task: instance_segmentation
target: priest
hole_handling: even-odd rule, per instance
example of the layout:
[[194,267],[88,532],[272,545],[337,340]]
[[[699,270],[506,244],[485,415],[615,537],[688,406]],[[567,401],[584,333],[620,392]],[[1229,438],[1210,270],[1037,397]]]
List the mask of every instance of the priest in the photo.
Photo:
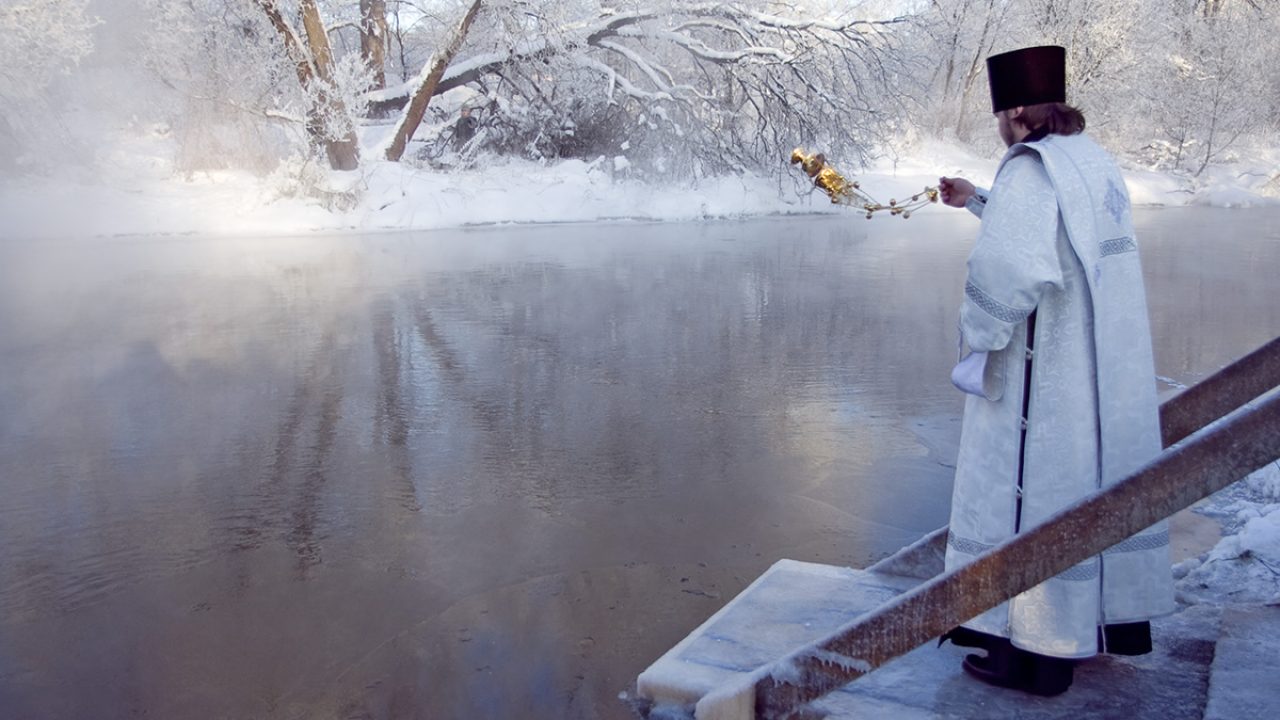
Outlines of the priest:
[[[951,379],[966,397],[946,556],[947,569],[963,565],[1016,533],[1025,532],[1065,506],[1122,479],[1155,457],[1161,449],[1157,398],[1145,294],[1128,193],[1114,160],[1084,133],[1084,114],[1066,103],[1065,49],[1043,45],[995,55],[986,60],[993,109],[999,133],[1008,147],[990,192],[958,177],[940,179],[943,203],[968,209],[982,219],[971,255],[959,319],[961,352]],[[1163,522],[1075,566],[942,636],[957,644],[986,650],[963,660],[964,671],[986,682],[1047,697],[1069,689],[1075,663],[1100,653],[1139,654],[1151,651],[1150,619],[1174,610],[1167,527]]]

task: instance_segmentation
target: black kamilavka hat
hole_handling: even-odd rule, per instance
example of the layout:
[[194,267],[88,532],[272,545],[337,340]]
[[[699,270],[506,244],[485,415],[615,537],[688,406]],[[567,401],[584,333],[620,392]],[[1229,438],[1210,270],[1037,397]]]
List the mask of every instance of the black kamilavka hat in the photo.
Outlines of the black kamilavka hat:
[[1060,46],[1035,46],[991,56],[986,61],[992,101],[992,111],[997,112],[1019,106],[1026,106],[1052,102],[1065,102],[1065,70],[1066,50]]

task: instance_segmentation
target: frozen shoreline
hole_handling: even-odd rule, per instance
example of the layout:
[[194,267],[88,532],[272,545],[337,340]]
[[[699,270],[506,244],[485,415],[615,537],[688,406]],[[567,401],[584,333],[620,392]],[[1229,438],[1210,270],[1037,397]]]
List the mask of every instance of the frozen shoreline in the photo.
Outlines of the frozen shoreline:
[[[437,171],[388,162],[369,163],[353,173],[330,172],[314,165],[286,164],[265,178],[241,171],[209,171],[180,176],[173,170],[163,137],[139,138],[96,159],[97,170],[66,168],[54,176],[0,177],[0,239],[174,235],[251,236],[412,231],[495,225],[604,222],[678,222],[842,213],[861,220],[857,210],[833,206],[797,169],[780,164],[773,176],[724,176],[663,186],[632,179],[626,157],[569,160],[548,164],[517,160],[487,160],[467,170]],[[1251,163],[1214,166],[1198,181],[1134,168],[1125,170],[1132,200],[1136,206],[1280,207],[1280,176],[1270,178],[1268,169],[1280,164],[1280,149],[1271,155],[1251,155]],[[860,172],[835,164],[882,202],[911,195],[936,182],[939,175],[960,175],[988,187],[999,161],[936,141],[922,144],[908,157],[882,161]],[[876,217],[872,222],[894,222],[898,219]]]

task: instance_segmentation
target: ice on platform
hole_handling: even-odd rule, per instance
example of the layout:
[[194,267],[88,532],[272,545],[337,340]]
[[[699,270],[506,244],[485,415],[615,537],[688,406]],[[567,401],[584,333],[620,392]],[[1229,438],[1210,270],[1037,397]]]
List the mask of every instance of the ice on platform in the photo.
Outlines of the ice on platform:
[[919,583],[921,579],[781,559],[733,600],[642,673],[637,680],[638,695],[663,705],[692,705],[718,688],[737,686],[746,675],[818,639]]

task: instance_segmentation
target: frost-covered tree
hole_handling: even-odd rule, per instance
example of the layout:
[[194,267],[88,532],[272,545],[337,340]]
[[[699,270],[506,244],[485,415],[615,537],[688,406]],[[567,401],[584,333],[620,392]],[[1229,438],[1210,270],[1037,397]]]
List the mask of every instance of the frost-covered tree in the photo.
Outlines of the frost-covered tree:
[[910,48],[913,55],[931,60],[921,65],[927,90],[923,122],[933,132],[953,132],[962,140],[971,140],[974,127],[987,128],[981,121],[988,117],[990,108],[986,92],[985,59],[1002,39],[1007,42],[1011,5],[1000,0],[933,0],[926,9],[913,16]]
[[386,10],[386,0],[360,0],[360,37],[361,57],[372,75],[371,81],[373,89],[383,89],[386,85],[386,59],[390,36]]
[[387,160],[399,161],[403,155],[408,143],[421,123],[430,100],[436,93],[444,73],[458,53],[482,6],[481,0],[473,0],[446,43],[431,58],[414,82],[416,86],[393,132],[382,151]]
[[386,37],[386,2],[323,0],[190,0],[179,5],[158,0],[146,0],[154,10],[155,37],[148,40],[147,56],[162,77],[190,100],[191,111],[177,121],[207,138],[212,125],[225,125],[227,109],[239,111],[240,121],[255,120],[260,125],[269,122],[301,128],[306,142],[323,153],[332,169],[349,170],[358,166],[361,156],[357,130],[367,112],[370,89],[376,89],[379,73],[385,73],[385,48],[377,39]]
[[1033,44],[1062,44],[1068,51],[1068,100],[1085,111],[1090,132],[1118,151],[1142,154],[1158,164],[1198,172],[1246,138],[1275,123],[1280,100],[1274,65],[1280,54],[1280,3],[1275,0],[1027,0],[1015,3],[998,0],[931,0],[918,6],[905,39],[913,54],[935,60],[920,77],[930,90],[918,116],[924,126],[936,132],[953,132],[961,140],[979,143],[992,134],[973,130],[991,127],[984,58],[991,54]]
[[[137,57],[170,89],[172,101],[155,105],[179,138],[180,169],[235,166],[270,167],[272,158],[302,151],[342,170],[356,167],[362,158],[416,156],[449,140],[438,131],[459,118],[456,98],[432,113],[432,99],[456,89],[469,95],[466,152],[491,151],[541,158],[627,155],[637,171],[687,175],[777,165],[794,144],[814,144],[847,162],[865,158],[894,127],[915,87],[896,50],[898,18],[865,15],[838,2],[619,0],[485,0],[122,0],[151,24],[138,38]],[[380,73],[391,86],[378,88]]]
[[785,152],[798,143],[815,143],[837,156],[861,160],[898,120],[903,96],[914,92],[910,79],[902,74],[892,31],[898,19],[864,19],[855,15],[817,16],[797,5],[758,1],[706,3],[657,0],[606,5],[583,1],[507,0],[481,16],[467,48],[443,75],[438,92],[470,84],[487,100],[482,139],[498,149],[539,157],[629,154],[653,170],[696,174],[776,164]]
[[331,168],[349,170],[359,165],[359,149],[356,126],[365,110],[364,95],[372,81],[369,66],[362,60],[358,45],[341,51],[330,41],[333,25],[314,0],[189,0],[180,4],[158,0],[135,0],[149,6],[153,25],[139,52],[151,69],[180,96],[181,109],[172,120],[184,142],[188,169],[248,159],[256,167],[271,166],[270,157],[289,154],[280,143],[296,143],[321,152]]
[[1199,3],[1174,17],[1172,31],[1179,41],[1165,52],[1146,78],[1142,117],[1148,119],[1153,137],[1147,148],[1155,161],[1199,175],[1210,163],[1223,157],[1241,138],[1257,132],[1276,122],[1268,109],[1275,107],[1274,61],[1280,54],[1280,10],[1274,3]]
[[[294,13],[299,20],[293,22],[284,14],[289,11],[280,0],[254,0],[276,30],[285,53],[293,64],[299,85],[306,98],[306,126],[310,137],[325,150],[331,167],[338,170],[353,170],[359,164],[359,146],[354,127],[355,119],[344,96],[343,80],[353,75],[359,79],[360,73],[343,73],[342,58],[335,58],[329,39],[329,31],[314,0],[298,0]],[[356,68],[354,64],[347,62],[344,68]]]
[[[0,163],[8,163],[25,154],[22,148],[40,144],[40,138],[49,125],[57,123],[57,113],[47,103],[46,93],[55,80],[75,68],[93,49],[92,31],[97,22],[88,10],[88,0],[13,0],[0,6],[0,88]],[[41,148],[30,148],[35,152],[42,152]]]
[[88,0],[20,0],[0,6],[0,35],[5,39],[0,45],[0,91],[5,97],[18,100],[29,99],[42,93],[56,76],[67,72],[92,50],[91,31],[97,21],[87,12]]
[[260,172],[270,170],[296,147],[307,153],[304,98],[293,68],[279,48],[280,42],[266,15],[247,1],[199,0],[177,3],[166,0],[142,0],[149,23],[139,37],[138,58],[170,93],[168,103],[153,110],[169,128],[176,142],[176,168],[181,172],[242,167]]
[[[1056,41],[1069,49],[1070,99],[1087,111],[1090,130],[1116,149],[1145,153],[1157,162],[1195,172],[1261,131],[1280,132],[1280,81],[1272,69],[1280,50],[1280,0],[871,0],[853,5],[837,0],[247,0],[11,0],[0,7],[0,135],[11,159],[14,147],[35,148],[29,134],[64,122],[67,102],[54,109],[46,90],[62,85],[64,100],[97,83],[103,50],[77,74],[78,89],[59,79],[98,44],[148,67],[167,91],[148,90],[123,116],[151,114],[136,125],[172,128],[180,170],[223,167],[271,168],[284,157],[301,155],[340,169],[386,157],[421,161],[444,153],[464,162],[483,151],[537,158],[623,156],[631,172],[685,176],[779,166],[792,145],[812,145],[849,164],[889,149],[905,125],[994,146],[984,65],[987,55],[1023,45]],[[108,23],[93,32],[95,7]]]

